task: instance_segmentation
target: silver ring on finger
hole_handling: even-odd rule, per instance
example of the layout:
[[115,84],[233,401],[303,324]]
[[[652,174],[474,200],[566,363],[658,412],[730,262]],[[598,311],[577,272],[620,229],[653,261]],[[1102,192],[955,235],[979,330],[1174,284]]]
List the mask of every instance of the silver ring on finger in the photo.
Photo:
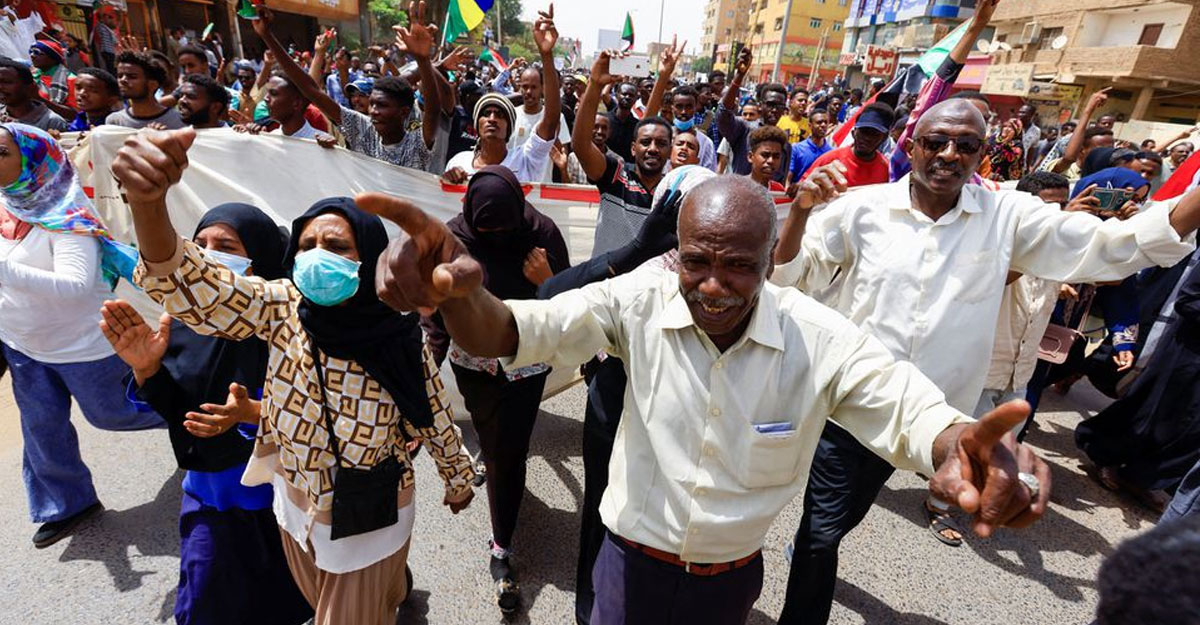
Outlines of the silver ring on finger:
[[1040,493],[1040,480],[1033,474],[1025,472],[1018,472],[1018,479],[1030,492],[1030,498],[1031,502],[1036,501]]

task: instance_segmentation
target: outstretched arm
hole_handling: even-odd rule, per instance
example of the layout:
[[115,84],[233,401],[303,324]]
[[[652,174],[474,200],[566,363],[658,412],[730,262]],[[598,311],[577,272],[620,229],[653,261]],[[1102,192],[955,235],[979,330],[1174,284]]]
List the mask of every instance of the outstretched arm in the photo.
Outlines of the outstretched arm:
[[438,117],[441,113],[442,101],[435,70],[432,64],[431,58],[437,27],[425,22],[426,4],[424,0],[415,0],[409,4],[409,27],[394,26],[398,42],[403,44],[416,61],[420,80],[419,90],[424,100],[422,126],[423,138],[427,147],[432,147],[437,134]]
[[533,35],[538,48],[543,69],[545,108],[542,119],[536,131],[541,138],[547,141],[553,141],[558,135],[558,127],[561,115],[561,92],[558,73],[554,65],[553,50],[559,36],[554,23],[554,7],[551,3],[547,12],[539,11],[539,17],[535,23]]
[[686,39],[682,45],[677,45],[677,36],[673,36],[671,48],[663,51],[660,57],[659,73],[645,110],[643,118],[658,116],[663,106],[665,94],[671,82],[672,75],[676,68],[678,59],[686,45]]
[[335,124],[340,124],[342,119],[341,108],[321,87],[318,81],[309,76],[291,57],[270,30],[273,19],[273,12],[265,7],[258,7],[259,19],[251,21],[255,31],[271,51],[280,67],[301,93]]
[[381,300],[398,311],[416,311],[427,317],[436,310],[440,311],[447,330],[457,344],[471,354],[483,357],[501,357],[515,355],[518,342],[516,323],[510,310],[482,287],[482,268],[444,223],[430,217],[407,201],[381,193],[367,193],[356,196],[356,203],[362,209],[390,220],[400,226],[403,234],[393,240],[379,259],[375,286]]
[[1079,120],[1078,125],[1064,151],[1063,155],[1052,169],[1054,173],[1065,173],[1077,159],[1084,146],[1086,130],[1091,119],[1096,110],[1106,102],[1111,87],[1107,87],[1098,91],[1091,96]]
[[599,54],[593,66],[590,79],[580,104],[572,135],[572,146],[583,170],[590,180],[597,180],[603,175],[607,165],[605,154],[593,144],[591,138],[594,128],[596,115],[602,90],[607,85],[616,82],[617,78],[609,73],[609,64],[612,57],[617,55],[616,51],[606,50]]

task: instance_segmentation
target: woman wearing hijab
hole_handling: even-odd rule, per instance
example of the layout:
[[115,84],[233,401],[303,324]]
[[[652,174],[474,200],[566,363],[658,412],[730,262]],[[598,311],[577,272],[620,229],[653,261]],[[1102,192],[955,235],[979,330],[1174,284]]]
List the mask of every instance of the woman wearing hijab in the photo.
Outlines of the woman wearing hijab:
[[121,252],[100,226],[68,160],[54,139],[39,129],[21,124],[4,124],[0,126],[0,266],[0,341],[13,378],[13,391],[19,409],[24,446],[23,475],[32,521],[42,524],[32,538],[36,547],[43,548],[67,536],[79,523],[102,510],[90,473],[81,457],[76,432],[70,421],[72,398],[89,423],[100,429],[122,431],[163,426],[162,418],[152,412],[139,412],[124,399],[122,379],[128,371],[98,329],[100,305],[110,294]]
[[166,212],[165,193],[181,177],[194,129],[175,131],[138,133],[119,153],[112,167],[131,205],[142,261],[134,278],[167,312],[199,333],[237,341],[255,338],[268,342],[268,364],[255,447],[242,480],[245,485],[272,483],[285,556],[298,587],[314,608],[316,625],[390,625],[411,587],[406,562],[414,514],[414,480],[405,437],[420,438],[428,448],[445,483],[445,502],[455,513],[470,503],[473,470],[451,416],[436,366],[424,344],[416,316],[397,313],[379,301],[374,290],[376,262],[388,242],[381,220],[360,210],[349,197],[321,200],[293,222],[284,267],[290,278],[273,281],[236,275],[204,255],[196,244],[178,237]]
[[[175,606],[176,623],[187,625],[230,624],[299,625],[312,617],[314,612],[297,587],[287,567],[272,508],[272,490],[269,485],[243,486],[240,481],[253,448],[259,402],[266,373],[268,345],[257,337],[238,342],[202,335],[164,314],[155,333],[129,304],[119,300],[105,302],[100,327],[118,354],[131,368],[136,396],[165,418],[179,468],[185,469],[180,517],[180,577]],[[246,204],[222,204],[205,213],[192,238],[205,254],[235,274],[276,281],[286,276],[282,264],[287,237],[264,212]]]
[[[526,464],[530,440],[549,370],[544,363],[506,372],[495,359],[473,357],[450,342],[448,350],[452,369],[477,433],[487,476],[487,488],[492,529],[490,544],[490,570],[497,587],[497,602],[503,614],[513,613],[520,606],[520,593],[510,561],[513,536],[525,488]],[[486,166],[471,178],[463,203],[463,212],[447,224],[484,269],[484,287],[500,299],[534,299],[540,283],[569,266],[568,251],[563,237],[554,222],[529,204],[515,175],[504,166]],[[434,351],[444,351],[449,340],[438,315],[431,322],[425,324]]]

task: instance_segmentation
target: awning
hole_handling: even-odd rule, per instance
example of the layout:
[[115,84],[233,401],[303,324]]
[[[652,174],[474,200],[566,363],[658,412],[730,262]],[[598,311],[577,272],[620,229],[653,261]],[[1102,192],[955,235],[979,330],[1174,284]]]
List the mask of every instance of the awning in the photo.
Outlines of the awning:
[[988,68],[990,64],[990,57],[986,55],[969,55],[964,66],[954,86],[957,89],[977,90],[981,88],[986,77]]
[[273,0],[269,5],[272,9],[329,20],[350,20],[357,19],[359,12],[358,0]]

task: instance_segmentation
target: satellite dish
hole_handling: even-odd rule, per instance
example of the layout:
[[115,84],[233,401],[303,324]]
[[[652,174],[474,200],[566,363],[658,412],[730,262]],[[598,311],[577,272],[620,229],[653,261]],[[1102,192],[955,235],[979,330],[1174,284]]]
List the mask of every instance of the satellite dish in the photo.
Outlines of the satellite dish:
[[999,45],[1000,49],[1007,52],[1007,51],[1011,51],[1013,50],[1012,46],[1005,42],[1000,42]]
[[993,54],[999,51],[1000,49],[1001,42],[996,41],[992,41],[987,47],[986,53]]
[[1069,40],[1065,33],[1057,37],[1052,41],[1051,45],[1052,49],[1056,50],[1060,50],[1064,48],[1067,44]]
[[984,39],[980,39],[976,45],[977,50],[982,53],[990,53],[991,43]]

